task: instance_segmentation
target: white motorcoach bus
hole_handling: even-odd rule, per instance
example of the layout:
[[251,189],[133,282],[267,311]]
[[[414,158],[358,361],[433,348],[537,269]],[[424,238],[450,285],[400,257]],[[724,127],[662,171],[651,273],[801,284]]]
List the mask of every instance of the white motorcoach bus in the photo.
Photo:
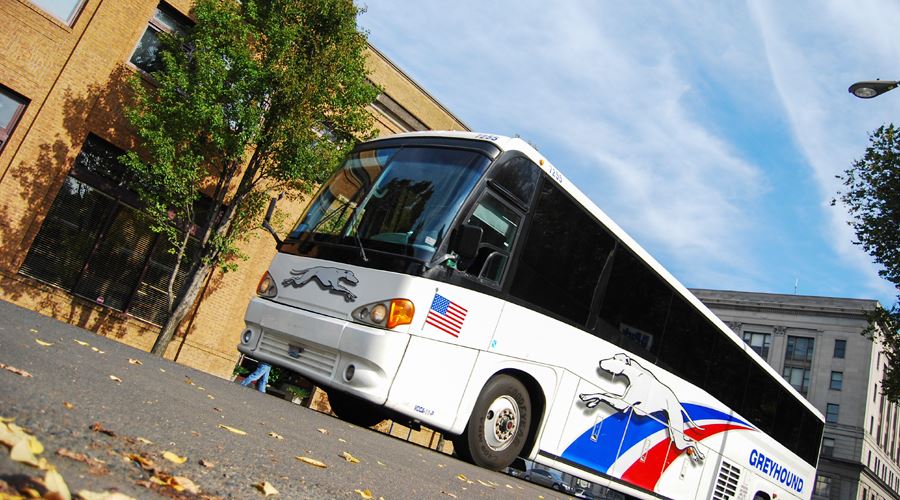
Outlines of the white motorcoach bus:
[[239,350],[249,356],[298,372],[326,390],[335,413],[346,420],[369,426],[387,417],[421,423],[450,435],[460,457],[497,471],[520,456],[641,498],[810,498],[824,418],[701,303],[532,147],[520,139],[472,133],[411,133],[362,143],[321,189],[289,236],[278,244],[278,252],[248,308]]

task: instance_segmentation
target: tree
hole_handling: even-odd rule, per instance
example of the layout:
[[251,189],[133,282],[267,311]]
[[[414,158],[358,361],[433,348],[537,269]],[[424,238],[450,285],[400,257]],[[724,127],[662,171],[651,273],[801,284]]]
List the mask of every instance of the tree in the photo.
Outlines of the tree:
[[[236,260],[244,257],[237,247],[257,226],[269,191],[285,193],[289,199],[297,199],[325,180],[358,139],[372,136],[372,118],[366,109],[380,91],[368,81],[365,66],[366,38],[356,27],[356,17],[361,11],[349,0],[198,0],[192,10],[196,24],[185,34],[161,34],[162,69],[152,74],[155,85],[148,85],[140,78],[134,78],[135,101],[125,112],[139,139],[139,149],[123,156],[123,162],[135,172],[134,190],[138,191],[153,229],[167,235],[176,263],[167,287],[169,315],[151,351],[162,356],[184,317],[193,306],[205,281],[217,267],[227,271],[236,268]],[[189,271],[181,293],[174,284],[181,268]]]
[[[846,188],[837,195],[853,219],[849,223],[855,233],[856,241],[880,266],[879,275],[887,280],[900,290],[900,136],[900,130],[892,124],[880,128],[870,135],[870,143],[863,158],[858,160],[842,175],[837,176]],[[892,401],[900,402],[900,309],[896,303],[889,309],[878,309],[870,314],[870,325],[863,333],[881,340],[888,362],[887,370],[882,382],[883,394]]]

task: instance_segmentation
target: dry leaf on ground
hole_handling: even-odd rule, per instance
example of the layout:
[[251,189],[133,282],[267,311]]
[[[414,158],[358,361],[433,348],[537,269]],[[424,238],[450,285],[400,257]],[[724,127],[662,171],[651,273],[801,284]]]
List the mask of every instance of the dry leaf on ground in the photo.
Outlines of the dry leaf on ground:
[[0,368],[21,376],[28,378],[34,377],[28,372],[24,370],[19,369],[12,366],[0,363]]
[[185,491],[192,494],[197,495],[200,493],[200,489],[193,481],[188,478],[181,476],[175,476],[170,478],[168,482],[170,486],[177,489],[179,491]]
[[255,484],[254,483],[254,487],[264,494],[264,496],[270,496],[279,494],[278,490],[272,485],[266,481]]
[[373,498],[374,498],[372,493],[371,490],[367,489],[363,490],[358,489],[354,489],[355,493],[359,494],[363,499],[369,500]]
[[63,478],[53,467],[47,470],[44,480],[44,483],[48,491],[48,492],[57,494],[59,498],[66,500],[71,500],[71,494]]
[[451,497],[452,498],[457,498],[457,495],[449,492],[443,491],[441,492],[446,495]]
[[36,338],[34,339],[36,343],[42,346],[51,346],[54,344],[51,342],[47,342]]
[[105,434],[111,437],[116,437],[116,432],[104,428],[100,422],[95,422],[89,427],[91,431]]
[[269,432],[268,435],[269,436],[279,440],[284,440],[284,437],[274,432]]
[[295,458],[300,461],[309,465],[310,465],[322,468],[327,468],[326,464],[318,460],[303,456],[296,456]]
[[491,488],[495,488],[495,485],[488,482],[482,481],[483,480],[478,480],[479,483],[484,486]]
[[339,455],[347,461],[347,462],[354,463],[360,463],[360,460],[354,457],[348,452],[344,451]]
[[40,467],[40,463],[34,453],[32,452],[27,439],[22,439],[12,446],[9,456],[11,460],[36,467]]
[[142,456],[137,454],[129,454],[128,458],[136,462],[145,470],[151,470],[155,468],[155,465],[153,461]]
[[84,463],[88,465],[90,469],[90,473],[97,475],[107,474],[108,472],[105,462],[90,457],[83,453],[79,453],[73,452],[65,448],[60,448],[56,453],[57,455]]
[[215,466],[215,462],[213,462],[203,459],[202,458],[199,462],[200,465],[206,468],[212,468]]
[[129,358],[128,361],[130,364],[137,365],[141,365],[143,364],[142,361],[141,361],[137,359]]
[[89,346],[90,344],[86,342],[81,341],[76,339],[73,339],[76,343],[82,346]]
[[63,406],[67,409],[74,409],[75,405],[69,402],[62,402]]
[[218,427],[229,431],[230,432],[240,435],[244,435],[248,434],[246,432],[223,424],[219,424]]
[[38,333],[38,330],[33,328],[29,330],[31,331],[30,332],[34,333]]
[[326,435],[330,433],[329,432],[327,429],[322,428],[318,428],[317,431],[321,433]]
[[164,459],[176,464],[180,464],[184,463],[187,459],[186,457],[182,457],[174,453],[169,451],[165,451],[162,455]]
[[138,441],[143,444],[153,444],[153,442],[147,439],[142,437],[138,437],[137,440]]
[[212,396],[213,395],[208,394],[207,393],[207,397],[212,400],[216,399]]
[[77,492],[77,497],[83,500],[135,500],[134,498],[118,492],[94,492],[87,490],[81,490]]
[[110,375],[109,378],[114,381],[120,383],[122,382],[122,379],[114,375]]

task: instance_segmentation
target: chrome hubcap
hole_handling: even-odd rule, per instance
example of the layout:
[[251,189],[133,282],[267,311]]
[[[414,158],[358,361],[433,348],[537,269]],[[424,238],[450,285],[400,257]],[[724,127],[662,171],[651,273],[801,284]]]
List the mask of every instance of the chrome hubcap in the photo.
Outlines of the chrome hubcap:
[[513,438],[516,434],[520,418],[518,405],[513,398],[504,395],[494,400],[486,412],[484,421],[485,437],[487,445],[494,451],[500,451],[508,447],[512,442]]

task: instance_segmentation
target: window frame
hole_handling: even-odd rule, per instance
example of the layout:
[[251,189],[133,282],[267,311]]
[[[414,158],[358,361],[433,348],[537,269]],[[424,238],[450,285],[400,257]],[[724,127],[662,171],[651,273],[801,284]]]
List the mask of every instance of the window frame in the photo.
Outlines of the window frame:
[[[846,351],[847,341],[846,339],[835,339],[833,355],[833,358],[838,359],[845,359],[846,355]],[[841,346],[839,350],[839,346]]]
[[37,0],[28,0],[32,6],[41,12],[57,20],[66,26],[71,28],[74,24],[82,12],[88,0],[75,0],[72,10],[68,18],[64,19],[57,16],[39,4]]
[[[840,405],[835,403],[826,403],[825,420],[826,423],[837,424],[839,419]],[[833,419],[831,418],[833,414]]]
[[[146,34],[151,31],[158,41],[158,34],[162,32],[173,34],[188,30],[193,24],[192,20],[187,16],[174,7],[167,3],[160,1],[148,21],[146,27],[141,33],[134,45],[127,62],[130,66],[151,77],[156,70],[150,70],[141,66],[134,62],[134,58]],[[179,24],[174,26],[170,26],[157,18],[160,12],[170,17]],[[158,59],[154,58],[153,63],[157,63]]]
[[17,127],[29,104],[30,100],[5,86],[0,85],[0,95],[7,97],[11,101],[18,104],[16,108],[13,112],[7,124],[0,124],[0,152],[1,154],[10,138]]
[[[843,371],[831,371],[829,387],[830,391],[831,390],[841,391],[843,382]],[[838,377],[837,379],[835,378],[836,374]]]

